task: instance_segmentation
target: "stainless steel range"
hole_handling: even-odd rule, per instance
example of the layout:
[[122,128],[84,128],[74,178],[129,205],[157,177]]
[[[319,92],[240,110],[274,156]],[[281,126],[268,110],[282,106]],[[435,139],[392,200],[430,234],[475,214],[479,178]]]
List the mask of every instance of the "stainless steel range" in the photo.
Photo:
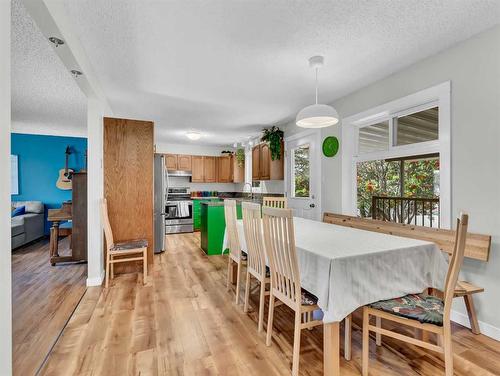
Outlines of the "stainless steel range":
[[167,198],[165,209],[165,234],[190,232],[194,231],[193,211],[190,188],[186,187],[168,187]]

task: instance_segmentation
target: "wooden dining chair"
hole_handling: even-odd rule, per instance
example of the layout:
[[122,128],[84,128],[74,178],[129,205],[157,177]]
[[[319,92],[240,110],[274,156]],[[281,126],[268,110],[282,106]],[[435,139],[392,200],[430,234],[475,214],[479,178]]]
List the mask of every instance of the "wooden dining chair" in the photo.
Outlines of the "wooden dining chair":
[[[321,320],[312,320],[312,312],[319,309],[316,297],[301,288],[298,262],[296,250],[292,210],[264,207],[262,209],[265,247],[269,261],[271,283],[266,345],[270,347],[272,338],[272,330],[275,301],[277,299],[292,309],[295,313],[294,339],[292,365],[292,376],[298,375],[299,369],[300,339],[301,330],[323,324]],[[303,316],[306,320],[302,323]]]
[[244,307],[244,312],[248,311],[251,277],[254,277],[260,284],[260,293],[258,323],[258,332],[262,332],[263,328],[264,308],[264,303],[266,292],[266,284],[270,284],[270,279],[267,271],[266,262],[266,256],[264,244],[262,228],[261,205],[257,203],[242,202],[242,211],[244,231],[247,253],[247,266],[245,292]]
[[266,196],[268,197],[263,197],[263,206],[276,208],[287,209],[287,198],[285,197],[278,197]]
[[106,243],[106,264],[105,287],[109,288],[109,278],[114,279],[114,264],[122,262],[141,261],[143,262],[143,283],[146,284],[147,270],[147,253],[148,241],[144,239],[125,241],[115,243],[108,215],[107,200],[103,199],[101,204],[103,225]]
[[[377,345],[381,344],[382,335],[400,340],[443,354],[445,363],[445,376],[453,376],[453,360],[450,313],[456,284],[464,255],[468,224],[468,214],[461,214],[457,221],[454,250],[451,256],[443,292],[443,299],[425,294],[412,294],[399,298],[377,302],[363,308],[363,339],[362,362],[363,376],[368,376],[369,356],[369,331],[375,332],[377,336]],[[422,339],[411,337],[382,328],[381,319],[409,326],[425,333]],[[428,342],[428,332],[435,334],[438,338],[437,345]],[[376,326],[370,324],[370,316],[376,317]]]
[[237,305],[239,302],[239,298],[241,275],[241,270],[243,262],[241,252],[241,247],[237,227],[237,217],[236,200],[224,199],[224,210],[226,226],[226,231],[229,251],[228,260],[227,283],[227,289],[229,292],[233,278],[233,263],[237,263],[237,274],[235,300]]

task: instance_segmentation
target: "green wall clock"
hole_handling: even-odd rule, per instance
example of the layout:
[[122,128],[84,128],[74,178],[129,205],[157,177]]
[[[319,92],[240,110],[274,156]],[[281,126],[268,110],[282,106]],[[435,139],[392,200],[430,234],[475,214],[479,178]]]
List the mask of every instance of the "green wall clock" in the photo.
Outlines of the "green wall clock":
[[335,156],[338,152],[339,148],[339,140],[334,136],[329,136],[324,139],[322,146],[323,154],[327,157],[331,157]]

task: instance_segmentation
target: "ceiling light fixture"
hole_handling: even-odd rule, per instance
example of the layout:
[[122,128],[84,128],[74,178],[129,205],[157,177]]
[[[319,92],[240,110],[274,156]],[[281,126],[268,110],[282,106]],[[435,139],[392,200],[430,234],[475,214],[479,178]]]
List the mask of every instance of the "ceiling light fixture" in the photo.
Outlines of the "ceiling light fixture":
[[198,132],[192,131],[188,131],[190,132],[186,132],[186,137],[187,137],[191,140],[199,140],[201,138],[201,134]]
[[73,75],[75,79],[82,75],[83,73],[81,71],[77,70],[72,70],[70,71],[72,75]]
[[60,45],[63,45],[65,42],[63,40],[56,37],[49,37],[49,41],[54,44],[56,48]]
[[339,116],[336,110],[331,106],[323,104],[318,104],[318,69],[324,65],[324,56],[314,56],[309,59],[309,67],[316,69],[316,81],[315,104],[303,108],[296,116],[296,125],[305,128],[322,128],[337,124],[339,121]]

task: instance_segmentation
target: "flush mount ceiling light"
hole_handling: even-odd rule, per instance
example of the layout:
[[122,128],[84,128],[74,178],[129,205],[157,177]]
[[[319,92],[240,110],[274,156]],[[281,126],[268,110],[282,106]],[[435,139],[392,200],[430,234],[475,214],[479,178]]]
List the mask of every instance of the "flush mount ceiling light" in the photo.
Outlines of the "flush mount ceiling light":
[[186,132],[186,137],[187,137],[191,140],[199,140],[201,138],[201,134],[198,132],[192,131],[188,131],[190,132]]
[[83,74],[81,71],[77,70],[72,70],[70,71],[71,73],[74,77],[75,78],[77,78]]
[[56,37],[49,37],[49,41],[54,44],[56,48],[60,45],[63,45],[65,42],[63,40]]
[[296,125],[305,128],[321,128],[331,126],[337,124],[339,121],[339,116],[336,110],[331,106],[323,104],[318,104],[318,69],[324,65],[324,56],[314,56],[309,59],[309,66],[316,70],[316,81],[315,104],[303,108],[296,116]]

